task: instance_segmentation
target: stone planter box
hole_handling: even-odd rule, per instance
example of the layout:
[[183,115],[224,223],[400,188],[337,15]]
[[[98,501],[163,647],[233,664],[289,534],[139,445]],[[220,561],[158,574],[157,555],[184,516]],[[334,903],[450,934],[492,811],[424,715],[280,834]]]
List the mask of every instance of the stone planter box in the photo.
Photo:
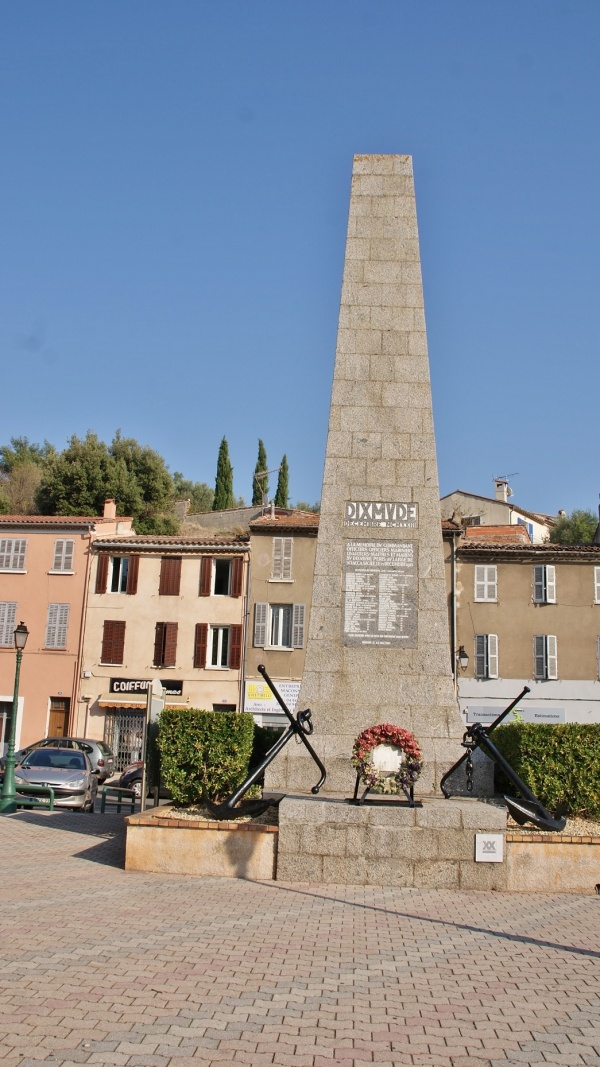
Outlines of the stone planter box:
[[263,880],[275,879],[276,868],[278,826],[249,822],[210,821],[198,819],[180,819],[168,817],[163,807],[155,813],[147,812],[130,816],[127,820],[125,869],[139,871],[215,877],[245,878]]
[[543,892],[594,893],[596,885],[600,883],[600,837],[576,837],[563,834],[544,834],[508,831],[506,837],[507,888],[512,891]]

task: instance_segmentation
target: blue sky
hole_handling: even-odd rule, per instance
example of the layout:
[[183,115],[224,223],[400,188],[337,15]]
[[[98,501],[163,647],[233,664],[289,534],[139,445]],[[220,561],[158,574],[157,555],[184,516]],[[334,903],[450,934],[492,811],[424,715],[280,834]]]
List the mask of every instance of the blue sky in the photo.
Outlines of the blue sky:
[[537,511],[596,507],[600,485],[598,454],[600,235],[599,190],[600,5],[594,0],[452,0],[305,0],[297,4],[268,0],[5,0],[0,7],[1,278],[0,282],[1,444],[18,435],[64,447],[69,436],[91,429],[109,441],[117,428],[160,451],[172,470],[213,485],[220,439],[228,438],[236,493],[249,499],[259,436],[265,441],[270,468],[288,454],[291,500],[316,501],[320,495],[341,283],[353,153],[409,153],[414,163],[441,493],[458,488],[493,496],[492,476],[510,473],[515,503]]

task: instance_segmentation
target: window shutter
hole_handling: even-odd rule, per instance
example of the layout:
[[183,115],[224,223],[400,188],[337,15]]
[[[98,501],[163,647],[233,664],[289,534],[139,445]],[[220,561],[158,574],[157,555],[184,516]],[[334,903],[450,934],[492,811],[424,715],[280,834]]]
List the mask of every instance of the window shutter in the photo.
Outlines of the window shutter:
[[167,622],[165,625],[165,634],[164,649],[163,666],[168,667],[174,667],[176,663],[177,640],[178,624],[173,622]]
[[235,557],[232,561],[231,590],[231,597],[240,597],[242,592],[243,557]]
[[54,556],[52,570],[62,570],[67,571],[72,570],[73,565],[74,547],[74,540],[58,539],[55,543]]
[[103,553],[98,555],[95,592],[99,594],[107,593],[107,584],[109,561],[109,557],[107,553]]
[[135,595],[137,592],[138,584],[139,562],[139,556],[133,554],[129,559],[127,578],[126,593],[129,595]]
[[45,644],[45,648],[66,649],[69,612],[69,604],[64,604],[55,603],[49,604],[48,609]]
[[486,678],[486,635],[475,635],[475,678]]
[[283,540],[280,536],[273,538],[272,579],[279,579],[282,577],[283,557]]
[[104,663],[122,665],[124,656],[124,644],[126,623],[123,621],[116,621],[106,620],[104,623],[101,656],[101,661]]
[[238,624],[230,626],[229,669],[239,670],[241,665],[242,639],[242,626]]
[[164,632],[165,624],[161,622],[157,622],[155,629],[155,639],[153,661],[153,665],[158,666],[163,666]]
[[255,607],[254,630],[253,643],[255,647],[265,647],[266,643],[267,621],[267,603],[256,603]]
[[534,572],[534,603],[544,603],[545,597],[544,566],[534,566],[533,570]]
[[534,677],[539,680],[545,679],[546,675],[545,637],[541,634],[534,637]]
[[497,568],[495,565],[486,567],[487,573],[487,599],[491,601],[497,601]]
[[201,560],[200,585],[199,596],[210,596],[211,591],[212,573],[212,558],[204,555]]
[[292,576],[292,553],[293,539],[290,537],[282,539],[283,543],[282,550],[282,573],[281,577],[285,580],[291,580]]
[[555,565],[548,565],[546,568],[546,603],[556,603],[556,588]]
[[178,596],[180,591],[181,565],[181,557],[163,557],[161,561],[161,567],[159,587],[159,595],[171,595]]
[[594,569],[595,575],[595,602],[600,604],[600,566],[596,566]]
[[481,565],[475,565],[475,600],[485,600],[486,588],[486,584],[485,577],[486,567]]
[[2,602],[0,605],[0,646],[14,646],[14,631],[16,624],[16,616],[17,602]]
[[206,665],[206,660],[208,636],[208,624],[204,623],[197,623],[195,629],[194,654],[193,666],[196,668],[204,668]]
[[498,637],[494,634],[487,634],[488,654],[488,665],[487,678],[494,679],[498,678]]
[[546,639],[547,643],[547,679],[558,679],[557,660],[557,637],[549,634]]
[[292,629],[292,648],[303,648],[304,641],[305,604],[293,604]]

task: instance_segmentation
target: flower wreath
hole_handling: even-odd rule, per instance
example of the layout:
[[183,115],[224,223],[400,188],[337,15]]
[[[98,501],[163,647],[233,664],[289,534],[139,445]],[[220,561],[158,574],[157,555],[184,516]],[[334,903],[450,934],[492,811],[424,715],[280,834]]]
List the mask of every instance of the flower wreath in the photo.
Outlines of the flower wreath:
[[[404,788],[409,789],[419,777],[423,764],[422,754],[416,738],[409,731],[391,724],[381,724],[365,730],[354,740],[351,762],[362,782],[375,792],[397,794],[403,792]],[[406,756],[395,773],[380,771],[373,765],[370,752],[379,745],[391,745],[400,749]]]

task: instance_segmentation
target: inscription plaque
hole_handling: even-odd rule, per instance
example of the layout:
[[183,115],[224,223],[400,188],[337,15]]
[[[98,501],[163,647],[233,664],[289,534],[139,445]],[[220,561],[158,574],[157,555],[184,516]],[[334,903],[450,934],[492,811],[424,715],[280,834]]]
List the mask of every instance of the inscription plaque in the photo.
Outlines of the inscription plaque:
[[347,540],[345,544],[344,571],[344,604],[343,637],[345,646],[390,646],[417,647],[417,544],[411,541],[387,541]]
[[344,508],[344,526],[391,527],[405,527],[416,528],[418,524],[418,504],[413,502],[385,502],[363,501],[346,501]]

